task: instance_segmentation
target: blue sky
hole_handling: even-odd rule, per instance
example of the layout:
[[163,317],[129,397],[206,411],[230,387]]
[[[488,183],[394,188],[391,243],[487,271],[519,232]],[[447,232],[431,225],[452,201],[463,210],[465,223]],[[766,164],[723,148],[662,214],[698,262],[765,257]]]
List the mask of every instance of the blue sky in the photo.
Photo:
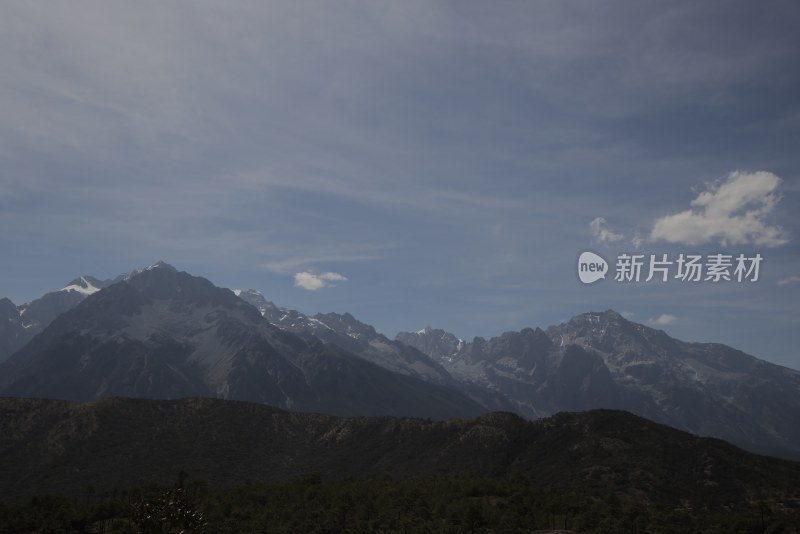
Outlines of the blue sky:
[[[612,308],[682,339],[723,342],[783,365],[800,369],[800,175],[800,35],[800,8],[795,1],[541,2],[404,1],[400,2],[289,2],[17,2],[0,6],[0,292],[18,304],[60,287],[80,273],[108,278],[161,259],[222,286],[258,289],[277,304],[305,312],[348,311],[389,335],[431,324],[467,338],[557,323],[581,312]],[[586,287],[576,279],[576,258],[590,249],[612,261],[620,253],[762,254],[761,279],[755,283],[615,283],[611,278]]]

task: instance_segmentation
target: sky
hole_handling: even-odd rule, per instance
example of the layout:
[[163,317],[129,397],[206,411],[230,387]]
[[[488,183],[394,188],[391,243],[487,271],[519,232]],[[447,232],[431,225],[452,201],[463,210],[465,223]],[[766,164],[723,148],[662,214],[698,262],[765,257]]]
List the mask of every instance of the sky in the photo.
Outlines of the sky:
[[[73,1],[4,2],[0,7],[0,292],[19,305],[64,285],[81,273],[105,279],[162,260],[223,287],[259,290],[278,305],[307,313],[347,311],[389,336],[430,325],[467,339],[562,322],[579,313],[611,309],[687,341],[722,342],[781,365],[800,369],[800,32],[800,4],[793,1],[413,1]],[[762,257],[757,280],[676,280],[677,263],[671,264],[667,281],[615,281],[617,259],[626,254],[675,261],[682,254],[700,256]],[[608,276],[589,285],[579,281],[577,260],[587,250],[608,262]]]

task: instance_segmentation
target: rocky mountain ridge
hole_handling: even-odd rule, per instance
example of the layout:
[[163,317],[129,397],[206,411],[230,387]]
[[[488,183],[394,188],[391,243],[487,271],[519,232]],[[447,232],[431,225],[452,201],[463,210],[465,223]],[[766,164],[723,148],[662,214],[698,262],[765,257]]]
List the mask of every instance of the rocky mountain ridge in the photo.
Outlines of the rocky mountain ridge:
[[[7,299],[0,300],[0,350],[17,353],[0,368],[0,394],[86,400],[111,395],[163,398],[205,396],[255,401],[298,410],[314,410],[337,414],[412,415],[441,418],[498,410],[513,411],[533,420],[564,410],[621,409],[701,435],[721,437],[753,451],[800,458],[800,372],[768,363],[724,345],[681,342],[658,330],[629,321],[612,310],[579,314],[561,325],[510,332],[491,338],[466,342],[442,330],[430,328],[399,334],[393,341],[348,313],[305,314],[276,306],[257,291],[226,290],[160,262],[104,282],[86,275],[26,306],[24,313]],[[35,328],[20,317],[43,317]]]
[[336,345],[303,338],[270,324],[256,309],[229,290],[216,287],[208,280],[183,273],[165,264],[139,273],[93,294],[59,317],[0,367],[0,391],[4,396],[44,397],[84,401],[110,396],[166,399],[193,396],[253,401],[296,410],[317,411],[341,415],[409,415],[442,418],[478,415],[484,408],[454,389],[390,371],[369,362]]
[[[800,428],[793,421],[800,420],[800,372],[764,361],[722,344],[685,342],[671,338],[665,332],[632,322],[613,310],[580,314],[560,325],[505,333],[489,340],[477,338],[440,357],[441,364],[458,380],[499,389],[514,403],[518,412],[528,417],[543,417],[561,410],[585,410],[599,407],[625,409],[644,417],[698,434],[720,437],[752,450],[790,456],[800,454]],[[442,334],[400,333],[397,337],[419,348],[430,347]],[[433,342],[424,338],[434,336]]]

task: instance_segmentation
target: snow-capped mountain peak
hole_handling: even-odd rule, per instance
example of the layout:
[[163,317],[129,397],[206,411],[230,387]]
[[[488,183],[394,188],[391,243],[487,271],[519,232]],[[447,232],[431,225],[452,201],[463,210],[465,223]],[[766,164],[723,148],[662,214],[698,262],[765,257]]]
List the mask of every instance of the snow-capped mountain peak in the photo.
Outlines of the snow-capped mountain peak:
[[93,280],[96,284],[97,281],[91,277],[83,276],[74,280],[69,284],[58,291],[72,292],[73,291],[87,296],[95,293],[101,289],[93,284]]
[[664,331],[633,322],[613,310],[583,313],[545,330],[527,328],[517,332],[508,332],[488,340],[480,338],[459,346],[443,331],[398,333],[397,340],[416,347],[441,362],[456,380],[502,391],[522,414],[531,417],[548,415],[560,410],[581,410],[597,407],[625,409],[646,417],[700,434],[721,437],[753,450],[771,453],[800,450],[800,433],[793,421],[800,412],[800,372],[774,365],[723,345],[707,343],[691,343],[672,338]]
[[154,270],[155,269],[165,269],[170,271],[177,272],[177,269],[171,265],[163,261],[159,261],[155,263],[146,267],[136,269],[128,273],[122,275],[116,278],[113,282],[123,281],[127,281],[136,276],[142,273]]
[[287,315],[291,315],[288,310],[278,307],[273,303],[265,298],[263,294],[256,290],[252,289],[245,290],[237,289],[232,290],[235,295],[256,308],[267,321],[277,326],[282,326],[282,321],[286,319]]
[[435,359],[450,357],[460,350],[465,342],[451,333],[440,329],[435,329],[428,326],[414,332],[402,332],[398,333],[395,339],[403,343],[411,346],[427,354]]
[[164,268],[170,270],[177,270],[172,266],[163,261],[159,261],[149,266],[144,269],[148,271],[159,268]]

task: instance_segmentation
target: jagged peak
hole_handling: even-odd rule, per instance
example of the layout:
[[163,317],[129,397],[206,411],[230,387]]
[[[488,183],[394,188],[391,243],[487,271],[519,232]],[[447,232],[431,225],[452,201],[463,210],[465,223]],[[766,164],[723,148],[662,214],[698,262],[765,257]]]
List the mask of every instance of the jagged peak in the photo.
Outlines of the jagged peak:
[[87,296],[98,292],[103,284],[103,282],[91,276],[85,275],[71,281],[68,285],[60,289],[59,291],[80,293]]
[[437,336],[441,338],[454,339],[459,341],[463,341],[452,333],[440,328],[434,328],[428,325],[421,329],[414,331],[406,331],[398,332],[396,339],[401,337],[410,336],[421,336],[425,337],[430,336]]
[[4,298],[0,298],[0,313],[3,313],[9,316],[9,317],[15,315],[20,315],[17,307],[11,300],[6,297],[2,297]]
[[149,271],[155,269],[165,269],[173,271],[177,271],[177,269],[171,265],[161,260],[160,260],[155,263],[143,269]]
[[541,328],[537,326],[537,327],[533,328],[529,327],[524,328],[519,332],[524,335],[536,338],[547,338],[549,339],[545,331]]
[[594,311],[582,313],[575,316],[571,319],[583,319],[591,321],[614,321],[628,323],[629,321],[620,313],[612,309],[608,309],[604,311]]
[[631,321],[618,312],[612,309],[608,309],[604,311],[594,311],[582,313],[574,316],[564,323],[559,326],[551,326],[546,329],[546,332],[550,332],[554,328],[560,328],[560,326],[568,326],[580,328],[588,327],[608,329],[606,328],[629,330],[633,328],[640,330],[647,327]]
[[232,290],[236,296],[241,296],[242,294],[256,296],[264,297],[264,296],[260,291],[253,289],[241,290],[243,289],[234,289]]
[[122,280],[127,281],[134,277],[143,273],[148,272],[159,270],[166,272],[179,272],[176,268],[169,264],[163,261],[157,261],[157,262],[146,267],[136,269],[128,273],[122,275],[118,277],[116,281]]
[[329,312],[327,313],[318,313],[313,316],[313,318],[324,321],[327,320],[336,320],[341,321],[345,323],[360,325],[365,325],[357,320],[353,315],[348,312],[341,313],[335,312]]
[[627,319],[621,314],[612,309],[608,309],[604,311],[593,311],[579,314],[574,316],[567,321],[560,324],[548,327],[545,331],[548,335],[552,336],[554,332],[561,332],[565,329],[586,332],[603,332],[622,331],[630,333],[651,329],[647,327],[631,321]]

